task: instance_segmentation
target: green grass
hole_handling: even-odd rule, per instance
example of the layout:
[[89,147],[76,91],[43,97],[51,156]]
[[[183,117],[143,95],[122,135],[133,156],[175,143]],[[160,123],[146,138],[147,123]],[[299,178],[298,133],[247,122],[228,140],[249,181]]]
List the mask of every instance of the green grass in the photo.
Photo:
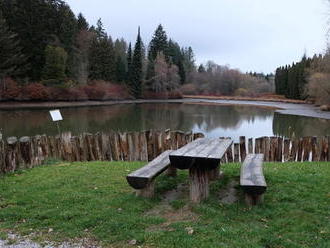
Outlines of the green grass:
[[[265,164],[264,172],[268,186],[263,205],[250,209],[245,206],[243,201],[229,205],[219,203],[218,191],[230,181],[239,177],[239,164],[227,164],[222,167],[225,173],[224,179],[212,184],[210,199],[198,205],[190,205],[186,199],[177,199],[168,203],[174,214],[187,206],[198,217],[187,221],[168,221],[167,216],[145,214],[151,209],[157,209],[161,204],[160,198],[150,199],[136,198],[124,177],[130,172],[140,167],[145,163],[103,162],[91,162],[89,163],[61,163],[18,172],[0,178],[0,233],[2,238],[7,231],[12,231],[23,235],[33,233],[38,240],[47,240],[60,241],[87,237],[107,247],[126,247],[129,240],[136,239],[138,244],[143,247],[263,247],[267,248],[284,247],[314,247],[325,248],[330,246],[330,163],[293,163],[279,164],[271,163]],[[180,183],[188,183],[187,172],[180,172],[178,177],[173,179],[161,175],[157,180],[157,196],[161,196],[167,191],[175,188]],[[186,226],[194,229],[193,235],[187,235]]]

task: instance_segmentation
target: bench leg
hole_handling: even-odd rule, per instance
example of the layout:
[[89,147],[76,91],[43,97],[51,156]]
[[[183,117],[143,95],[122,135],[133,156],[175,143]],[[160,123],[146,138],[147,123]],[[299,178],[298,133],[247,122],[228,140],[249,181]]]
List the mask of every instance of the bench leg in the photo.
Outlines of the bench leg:
[[154,197],[155,191],[155,181],[153,181],[149,183],[145,188],[140,190],[136,190],[136,196],[138,196],[146,198],[150,198]]
[[264,197],[264,195],[262,194],[257,195],[256,193],[256,195],[250,194],[245,193],[245,201],[246,205],[251,206],[259,205],[263,203]]
[[167,176],[174,177],[178,176],[177,175],[177,169],[173,166],[170,165],[167,170],[166,172]]
[[209,196],[209,171],[198,168],[193,167],[189,169],[190,179],[190,200],[195,203],[199,203],[201,201],[205,199]]

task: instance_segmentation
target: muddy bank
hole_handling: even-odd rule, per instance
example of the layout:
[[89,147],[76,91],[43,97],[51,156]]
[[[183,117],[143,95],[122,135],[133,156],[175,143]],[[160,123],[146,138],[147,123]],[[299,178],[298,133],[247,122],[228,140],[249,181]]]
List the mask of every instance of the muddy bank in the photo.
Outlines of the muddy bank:
[[133,100],[111,101],[95,101],[73,102],[8,102],[4,102],[0,103],[0,110],[27,109],[40,109],[63,108],[79,107],[94,106],[105,106],[117,104],[130,104],[153,103],[172,103],[201,104],[201,103],[206,104],[233,105],[247,105],[271,108],[275,109],[276,112],[283,114],[304,116],[308,117],[321,118],[330,120],[330,112],[325,112],[320,110],[319,108],[309,104],[297,103],[288,103],[272,101],[262,101],[240,100],[227,100],[207,99],[185,98],[183,99],[155,100]]

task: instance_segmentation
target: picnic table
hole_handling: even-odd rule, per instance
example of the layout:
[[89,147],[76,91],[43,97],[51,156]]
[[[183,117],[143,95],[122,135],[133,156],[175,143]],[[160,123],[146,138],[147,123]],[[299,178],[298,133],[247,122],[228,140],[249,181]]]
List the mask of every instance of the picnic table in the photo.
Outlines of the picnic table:
[[200,138],[188,144],[177,150],[170,153],[169,158],[172,166],[178,169],[184,170],[189,168],[190,184],[190,198],[192,202],[199,202],[202,200],[207,198],[209,194],[209,185],[210,175],[219,174],[219,167],[221,159],[225,154],[227,150],[232,144],[233,141],[230,139],[208,138]]

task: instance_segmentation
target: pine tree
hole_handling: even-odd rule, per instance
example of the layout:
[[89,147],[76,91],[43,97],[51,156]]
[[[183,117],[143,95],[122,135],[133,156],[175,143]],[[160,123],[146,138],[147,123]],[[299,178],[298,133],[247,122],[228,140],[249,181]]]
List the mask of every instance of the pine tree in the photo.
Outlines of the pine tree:
[[181,49],[178,43],[173,41],[171,38],[168,43],[168,54],[170,63],[172,63],[177,66],[181,84],[184,84],[186,80],[186,71],[185,71],[183,55],[181,52]]
[[126,78],[126,69],[127,59],[126,55],[127,45],[126,41],[123,39],[120,40],[118,39],[117,38],[114,44],[114,49],[116,60],[116,78],[115,78],[117,82],[124,82]]
[[158,54],[158,53],[162,52],[165,56],[166,57],[168,57],[168,41],[166,33],[161,24],[160,24],[155,31],[152,39],[149,46],[149,52],[148,56],[149,60],[155,60]]
[[203,64],[200,64],[199,68],[198,66],[198,72],[201,73],[205,73],[206,71],[206,70]]
[[67,55],[66,51],[62,48],[60,47],[56,47],[48,45],[46,48],[45,53],[46,60],[45,65],[43,71],[43,79],[48,80],[57,80],[59,81],[55,83],[60,83],[64,80],[66,76],[65,71],[66,71]]
[[143,47],[142,40],[140,34],[140,27],[138,30],[138,34],[135,46],[132,60],[131,73],[131,80],[129,83],[130,89],[135,98],[140,98],[142,95],[142,87],[143,73],[142,68],[143,66],[142,61],[143,57],[142,59],[143,50],[142,52]]
[[89,29],[89,25],[87,21],[83,15],[84,14],[80,13],[78,15],[77,26],[77,30],[79,31],[83,30],[87,30]]
[[195,62],[194,53],[191,47],[186,48],[182,49],[183,61],[185,68],[186,72],[189,73],[194,71],[195,69]]
[[8,76],[15,76],[23,72],[24,68],[25,57],[22,53],[21,48],[19,45],[19,42],[17,38],[17,35],[10,31],[5,21],[2,17],[1,10],[0,13],[0,53],[1,57],[0,62],[0,82],[4,78]]
[[148,59],[147,72],[146,79],[149,80],[154,77],[155,73],[155,60],[157,56],[159,53],[163,53],[165,56],[167,62],[169,62],[168,49],[168,42],[166,33],[161,24],[160,24],[155,31],[152,40],[150,41],[148,55]]
[[63,47],[70,50],[74,44],[75,31],[77,24],[75,23],[76,19],[73,13],[65,2],[61,0],[53,0],[49,1],[43,0],[34,1],[28,0],[21,0],[17,1],[7,0],[2,0],[0,3],[0,10],[2,10],[3,15],[6,20],[10,30],[17,34],[18,38],[21,42],[22,50],[23,54],[27,57],[27,62],[29,66],[25,76],[29,77],[32,80],[40,80],[45,60],[45,47],[50,44]]
[[132,66],[131,68],[132,64],[132,50],[131,43],[129,43],[129,46],[127,52],[127,70],[126,83],[129,85],[132,80]]
[[108,36],[103,27],[101,20],[98,20],[97,26],[95,30],[95,37],[93,38],[91,46],[89,52],[89,78],[95,80],[101,80],[110,81],[115,79],[116,73],[115,56],[112,39]]

